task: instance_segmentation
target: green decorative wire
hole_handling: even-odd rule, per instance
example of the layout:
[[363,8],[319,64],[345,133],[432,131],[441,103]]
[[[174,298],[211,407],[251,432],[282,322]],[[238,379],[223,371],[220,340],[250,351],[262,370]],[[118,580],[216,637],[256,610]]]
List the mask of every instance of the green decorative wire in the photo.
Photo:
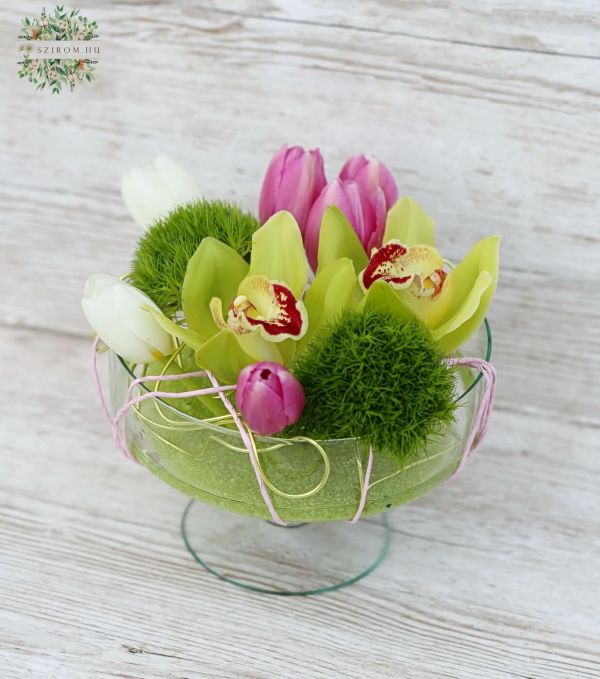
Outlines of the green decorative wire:
[[[356,583],[370,574],[381,565],[388,553],[391,541],[391,531],[385,514],[381,515],[384,532],[384,538],[383,545],[375,561],[365,570],[353,577],[338,583],[325,587],[299,591],[285,591],[273,590],[254,585],[247,584],[228,577],[215,570],[202,559],[193,548],[187,534],[186,523],[189,512],[195,500],[191,500],[187,505],[181,518],[180,529],[185,546],[196,562],[206,570],[219,579],[223,581],[249,591],[265,594],[280,596],[306,596],[333,592]],[[291,526],[296,529],[302,526]],[[281,526],[274,526],[273,530]]]

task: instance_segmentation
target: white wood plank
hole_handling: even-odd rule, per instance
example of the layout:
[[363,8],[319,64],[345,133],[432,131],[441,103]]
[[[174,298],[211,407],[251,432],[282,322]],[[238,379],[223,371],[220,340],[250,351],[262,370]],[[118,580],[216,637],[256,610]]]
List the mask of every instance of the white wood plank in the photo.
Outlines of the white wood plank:
[[[119,198],[118,177],[127,167],[144,163],[156,152],[168,151],[192,168],[209,196],[222,195],[254,208],[263,172],[271,152],[284,140],[309,144],[322,142],[332,176],[345,157],[364,148],[388,163],[397,176],[402,192],[414,195],[438,218],[441,245],[450,256],[459,257],[478,237],[490,232],[503,233],[503,271],[522,286],[524,296],[546,294],[538,289],[525,292],[530,270],[539,274],[539,289],[596,285],[599,244],[597,226],[599,168],[595,151],[598,139],[600,71],[594,62],[511,52],[475,52],[473,48],[385,35],[376,41],[359,31],[263,20],[224,18],[223,14],[172,8],[173,20],[165,31],[163,6],[98,8],[98,20],[111,27],[105,41],[108,54],[127,39],[133,47],[126,69],[115,57],[99,68],[99,81],[71,96],[45,97],[31,93],[27,83],[5,79],[0,146],[2,155],[0,204],[3,216],[3,262],[0,283],[8,292],[0,301],[0,318],[29,325],[86,332],[77,304],[85,277],[96,270],[119,273],[126,269],[137,232]],[[1,33],[8,36],[19,13],[14,6],[0,8]],[[2,55],[9,58],[10,44],[5,40]],[[163,67],[177,62],[178,70]]]
[[3,677],[43,676],[52,678],[121,677],[386,677],[463,679],[513,677],[600,677],[598,603],[591,594],[600,586],[597,564],[600,551],[597,487],[600,476],[598,429],[542,417],[524,416],[498,408],[489,439],[459,479],[391,515],[396,536],[390,556],[378,572],[351,589],[328,596],[290,601],[243,593],[222,584],[194,566],[181,544],[177,524],[185,499],[140,468],[118,457],[97,407],[86,365],[89,345],[81,340],[46,333],[3,329],[0,333],[10,384],[18,386],[19,396],[3,392],[0,498],[0,573],[3,594],[0,604],[0,665]]
[[484,47],[600,57],[598,38],[600,34],[600,21],[597,4],[592,0],[575,0],[567,3],[562,0],[539,0],[535,2],[516,2],[512,0],[480,0],[476,3],[465,0],[442,2],[431,0],[415,2],[407,0],[391,2],[384,0],[348,0],[343,3],[302,0],[212,0],[208,5],[225,12],[247,16],[271,18],[277,20],[346,27],[378,33],[403,35],[444,42],[459,42]]
[[[15,76],[0,80],[0,322],[60,331],[0,327],[8,388],[0,396],[0,587],[0,673],[1,677],[157,677],[402,677],[418,679],[600,677],[598,604],[600,535],[597,506],[600,430],[598,255],[600,76],[596,60],[569,56],[598,57],[598,17],[592,0],[543,0],[527,7],[506,0],[442,3],[212,1],[213,11],[184,2],[94,4],[83,0],[77,5],[100,22],[105,57],[94,85],[54,98],[35,93]],[[124,272],[137,234],[118,196],[119,173],[165,150],[191,167],[210,197],[225,196],[253,209],[268,156],[284,141],[323,146],[331,177],[347,155],[364,150],[383,159],[397,175],[402,191],[415,196],[439,219],[441,247],[455,259],[485,232],[503,234],[503,275],[492,315],[495,355],[500,377],[498,404],[488,441],[459,480],[392,514],[396,542],[383,569],[355,587],[331,596],[290,602],[243,594],[214,580],[191,564],[177,533],[184,498],[141,469],[117,457],[97,407],[87,368],[87,343],[75,336],[88,333],[78,308],[82,282],[92,271]],[[10,65],[20,17],[41,7],[28,0],[0,6],[0,56]],[[126,60],[117,50],[128,44]]]

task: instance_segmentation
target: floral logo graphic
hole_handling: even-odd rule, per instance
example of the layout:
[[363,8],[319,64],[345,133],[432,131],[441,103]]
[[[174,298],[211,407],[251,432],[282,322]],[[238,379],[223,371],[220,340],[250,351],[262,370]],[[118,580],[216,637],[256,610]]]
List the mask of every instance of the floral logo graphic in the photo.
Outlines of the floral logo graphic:
[[[41,90],[47,87],[55,94],[59,94],[66,85],[73,91],[77,82],[90,81],[94,80],[94,66],[97,62],[92,57],[99,52],[99,47],[73,45],[72,41],[90,41],[97,37],[97,23],[79,15],[79,10],[65,11],[63,5],[55,7],[53,13],[47,13],[45,7],[39,16],[23,19],[19,39],[27,41],[20,49],[26,54],[23,60],[18,62],[20,67],[18,74],[20,78],[26,78],[36,86],[36,90]],[[58,41],[71,41],[63,49],[47,44]],[[76,58],[53,58],[58,54]]]

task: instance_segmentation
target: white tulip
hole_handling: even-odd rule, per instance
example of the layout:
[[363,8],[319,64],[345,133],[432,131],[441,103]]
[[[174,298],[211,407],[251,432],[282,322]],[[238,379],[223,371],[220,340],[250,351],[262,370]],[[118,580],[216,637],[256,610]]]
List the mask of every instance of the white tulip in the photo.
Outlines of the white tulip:
[[148,363],[173,352],[173,342],[171,336],[160,327],[152,314],[142,308],[142,304],[159,310],[155,303],[141,291],[115,277],[96,273],[87,280],[82,301],[82,309],[93,330],[112,351],[126,359],[135,363]]
[[149,167],[142,169],[131,169],[122,179],[122,196],[127,207],[136,222],[143,227],[147,227],[173,210],[177,206],[199,199],[201,196],[199,187],[191,175],[175,162],[164,156],[158,155]]

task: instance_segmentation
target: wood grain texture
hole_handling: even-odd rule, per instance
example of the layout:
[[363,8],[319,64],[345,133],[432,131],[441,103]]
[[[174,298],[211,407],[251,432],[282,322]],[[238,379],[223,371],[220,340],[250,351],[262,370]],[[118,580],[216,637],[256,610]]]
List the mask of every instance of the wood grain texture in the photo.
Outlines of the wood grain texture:
[[[326,596],[290,601],[239,592],[207,575],[192,562],[177,534],[184,498],[117,454],[97,408],[90,380],[82,371],[90,348],[84,340],[34,331],[0,330],[11,383],[20,385],[21,398],[1,397],[3,474],[0,486],[0,570],[4,584],[0,612],[0,665],[2,678],[37,676],[65,679],[92,677],[384,677],[394,678],[600,677],[596,598],[590,595],[600,587],[597,561],[600,556],[600,519],[596,510],[600,466],[597,429],[498,409],[488,441],[460,479],[391,514],[394,536],[392,553],[378,572],[353,588]],[[30,369],[31,362],[42,362],[49,355],[56,359],[47,363],[44,381]]]
[[[138,231],[131,222],[119,197],[119,176],[129,167],[146,163],[157,152],[170,152],[193,170],[209,196],[223,195],[254,209],[264,168],[273,151],[286,139],[310,145],[321,141],[333,176],[346,156],[365,148],[391,165],[403,192],[420,199],[438,220],[441,244],[451,257],[460,257],[483,233],[502,233],[504,272],[514,278],[520,271],[541,273],[546,287],[558,280],[595,280],[599,242],[597,227],[599,169],[594,149],[599,143],[600,68],[594,61],[512,52],[474,54],[472,47],[434,43],[390,35],[375,41],[358,30],[241,18],[236,20],[219,13],[173,8],[166,23],[161,5],[98,9],[98,21],[106,26],[106,62],[98,70],[98,82],[68,97],[34,97],[27,83],[6,78],[2,109],[2,200],[6,265],[0,273],[0,284],[10,292],[0,300],[0,317],[29,325],[64,328],[81,334],[86,328],[78,308],[82,285],[90,271],[124,272]],[[4,7],[0,9],[1,32],[8,36],[19,14]],[[116,58],[116,49],[127,40],[130,57],[126,64]],[[26,231],[35,250],[23,246],[22,232]],[[9,60],[10,40],[5,40],[2,55]],[[19,276],[18,292],[10,283]]]
[[[599,167],[594,149],[598,141],[600,69],[595,62],[511,52],[476,54],[467,46],[445,45],[385,34],[376,43],[360,31],[244,18],[234,21],[218,12],[172,8],[173,22],[163,23],[163,6],[100,9],[98,20],[110,29],[105,41],[109,58],[96,84],[69,97],[44,98],[44,104],[24,116],[19,111],[34,97],[22,81],[8,81],[3,115],[10,125],[1,140],[4,161],[2,189],[4,265],[0,271],[0,284],[8,293],[0,299],[0,316],[4,321],[83,334],[88,331],[78,306],[84,279],[93,271],[123,273],[138,233],[119,197],[119,175],[129,166],[144,163],[156,152],[171,151],[194,171],[209,196],[224,195],[253,209],[268,156],[286,138],[310,144],[323,139],[331,175],[347,155],[364,147],[385,160],[398,176],[402,191],[419,198],[438,219],[440,240],[445,252],[457,259],[484,233],[502,233],[503,276],[492,316],[503,379],[513,384],[522,382],[523,368],[530,366],[538,377],[523,384],[523,396],[511,407],[566,412],[570,417],[597,421],[599,399],[594,374],[600,368],[596,327],[600,311],[596,295],[599,242],[597,228]],[[126,39],[134,56],[123,70],[109,55]],[[16,12],[0,9],[2,30],[7,32]],[[581,314],[570,305],[576,294]],[[558,393],[550,386],[557,381],[563,385]],[[34,248],[24,246],[24,231]],[[522,341],[512,341],[515,327]],[[580,359],[584,346],[588,366]]]
[[[104,55],[94,84],[57,97],[36,93],[16,76],[15,38],[21,15],[40,11],[36,1],[0,5],[0,56],[6,72],[0,82],[0,335],[10,389],[2,392],[0,437],[0,677],[115,678],[401,677],[405,679],[600,678],[599,574],[600,325],[599,266],[600,25],[595,1],[542,0],[527,6],[503,0],[468,2],[318,2],[249,1],[77,3],[99,23]],[[225,196],[253,210],[268,157],[283,141],[322,146],[332,177],[348,155],[364,150],[387,162],[404,192],[420,200],[436,218],[444,254],[457,260],[481,235],[502,233],[502,278],[491,315],[500,392],[489,439],[461,478],[391,515],[396,536],[391,555],[377,573],[351,589],[315,599],[287,601],[241,593],[210,578],[190,561],[177,532],[185,498],[116,454],[98,411],[87,366],[88,332],[78,305],[84,280],[91,272],[123,273],[139,231],[128,216],[119,196],[119,175],[164,151],[193,170],[209,197]]]
[[373,40],[377,40],[380,33],[405,36],[434,41],[460,43],[486,49],[506,49],[596,58],[600,58],[600,49],[597,41],[600,26],[597,3],[592,0],[577,0],[567,3],[560,0],[543,0],[535,2],[515,2],[511,0],[481,0],[475,3],[464,0],[443,1],[379,0],[368,2],[349,0],[342,5],[314,0],[229,0],[225,2],[215,0],[206,4],[216,9],[245,16],[269,18],[281,21],[302,22],[312,25],[324,25],[357,29],[374,33]]

